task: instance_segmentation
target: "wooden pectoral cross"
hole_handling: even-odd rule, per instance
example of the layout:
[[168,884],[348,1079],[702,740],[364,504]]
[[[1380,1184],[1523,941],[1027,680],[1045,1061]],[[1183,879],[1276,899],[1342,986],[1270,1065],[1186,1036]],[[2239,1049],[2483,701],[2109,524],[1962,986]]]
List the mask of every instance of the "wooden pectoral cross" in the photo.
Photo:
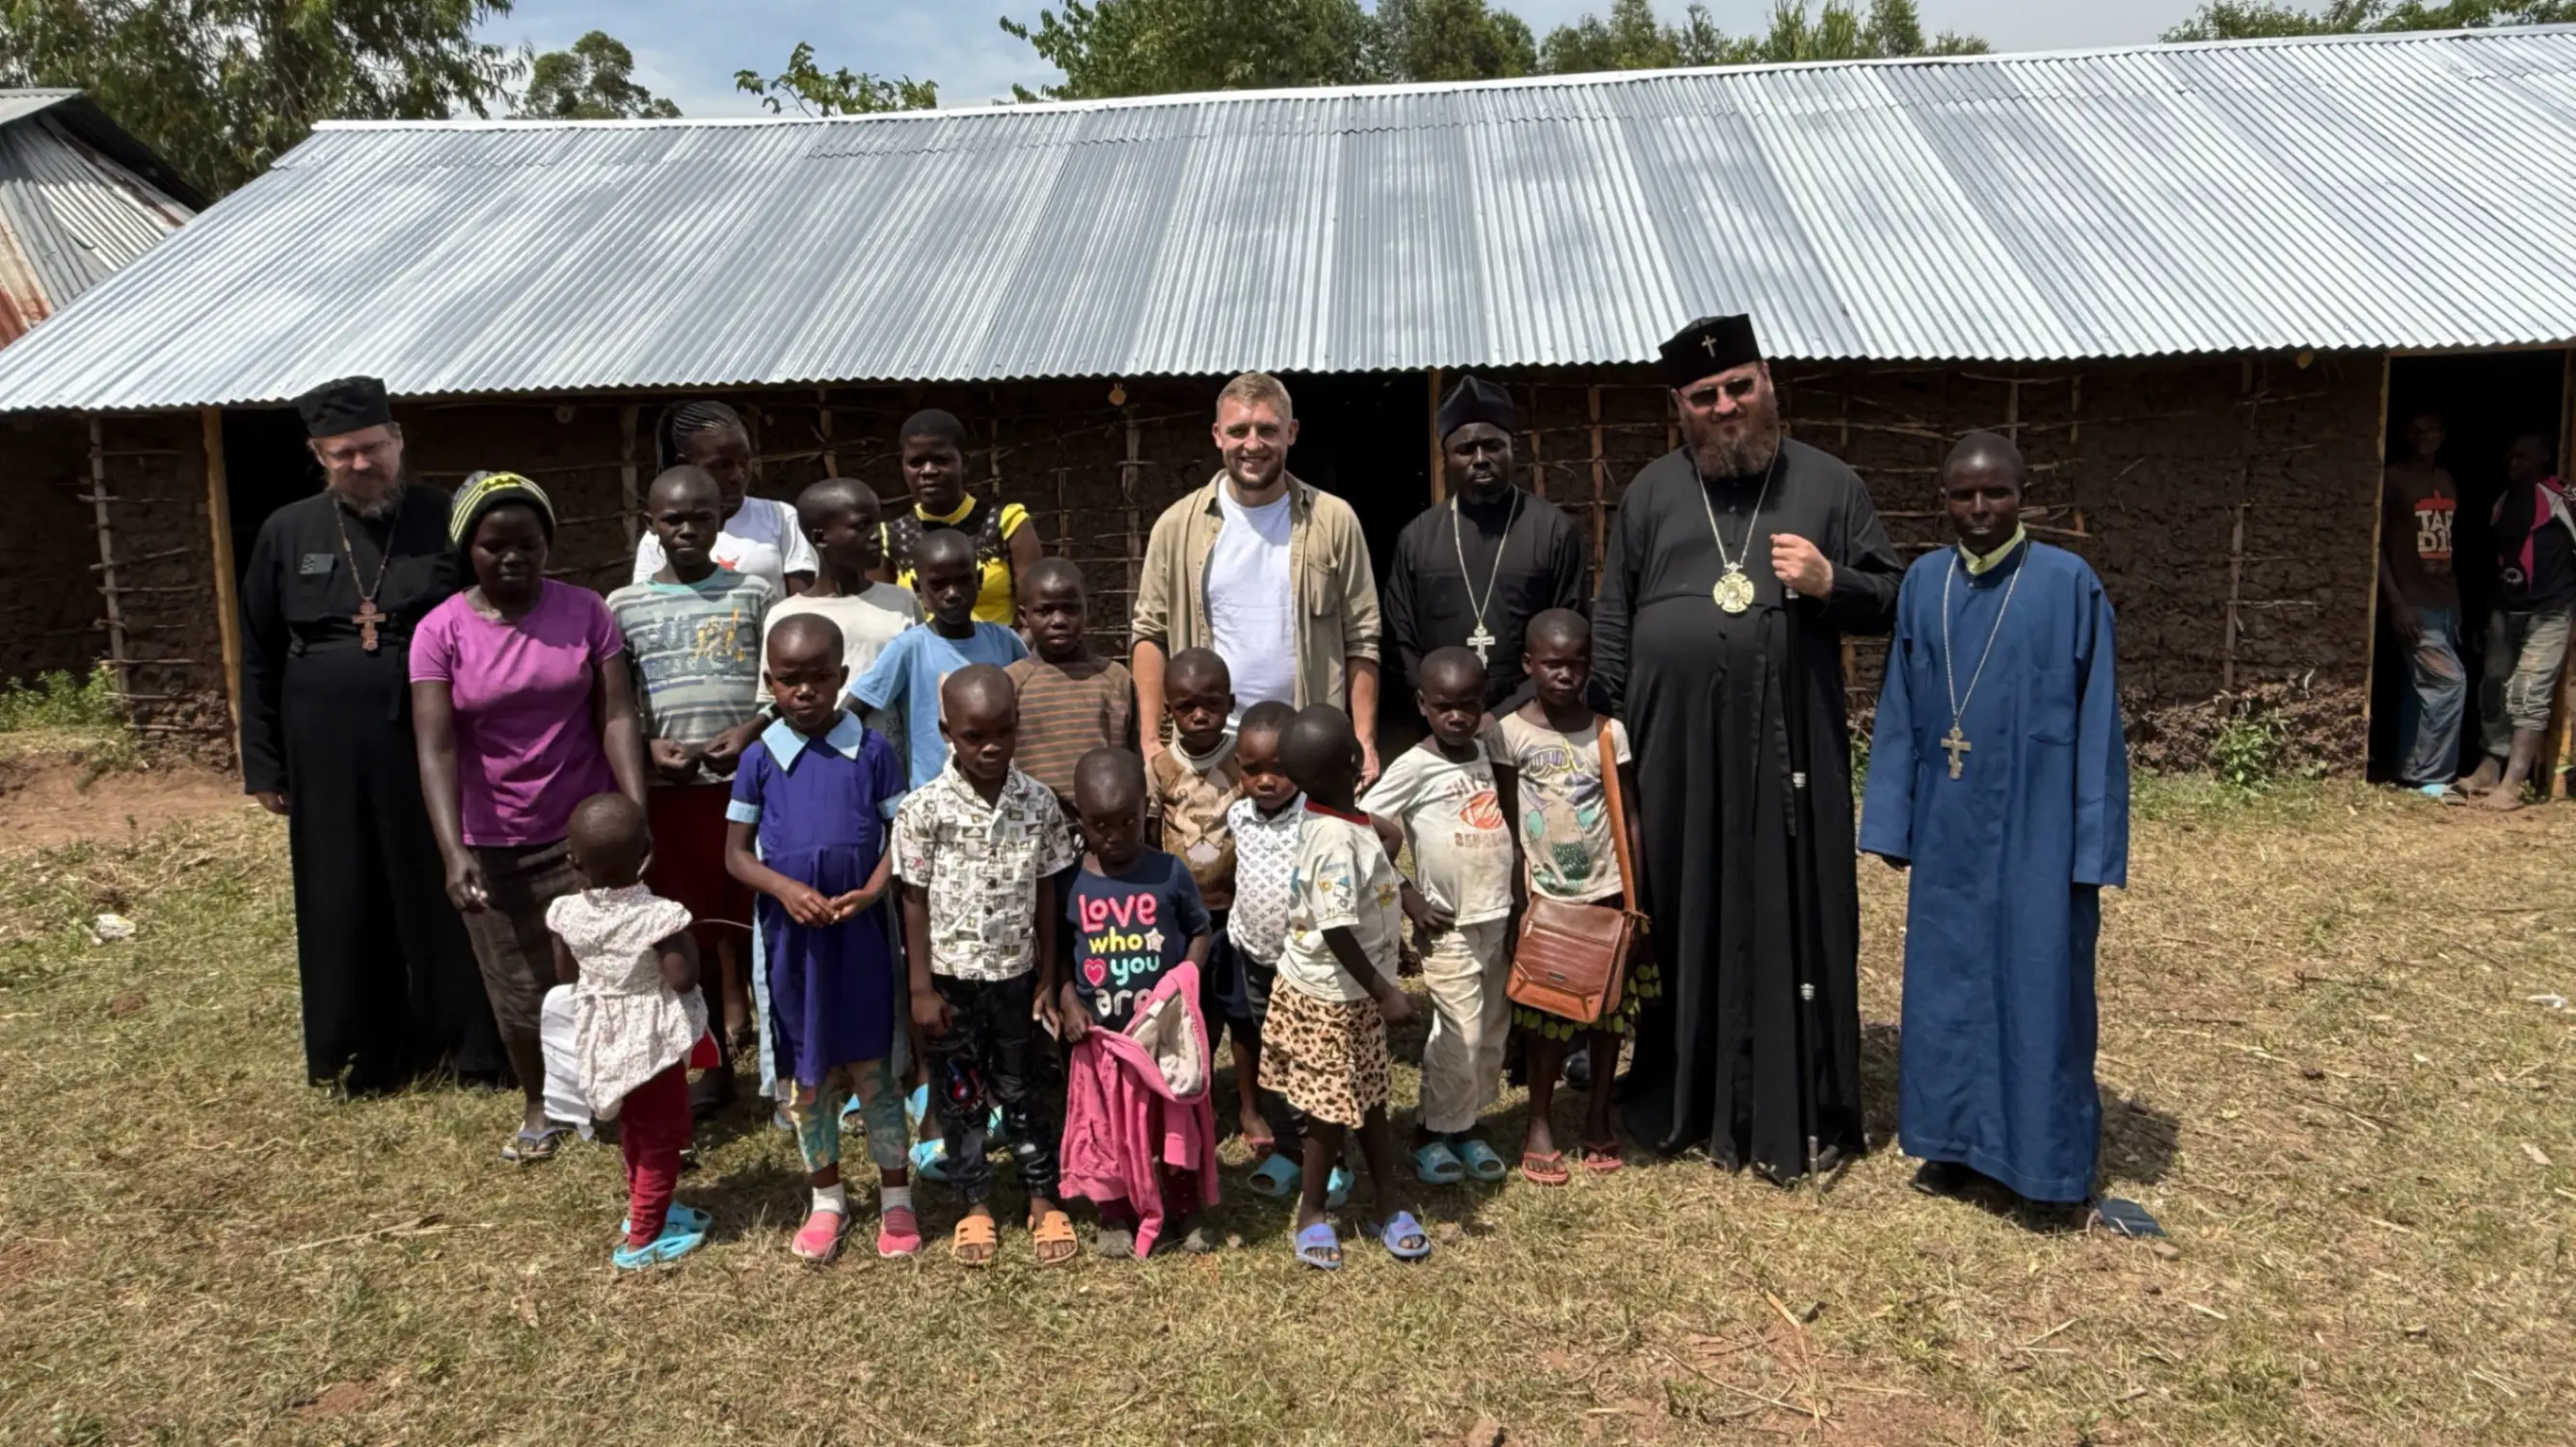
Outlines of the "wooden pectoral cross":
[[1962,777],[1963,756],[1972,750],[1972,746],[1966,738],[1958,724],[1954,722],[1953,727],[1937,746],[1949,754],[1948,774],[1953,780]]
[[379,611],[372,598],[364,598],[358,611],[350,620],[360,628],[362,648],[367,654],[376,654],[379,650],[378,624],[389,621],[389,616]]

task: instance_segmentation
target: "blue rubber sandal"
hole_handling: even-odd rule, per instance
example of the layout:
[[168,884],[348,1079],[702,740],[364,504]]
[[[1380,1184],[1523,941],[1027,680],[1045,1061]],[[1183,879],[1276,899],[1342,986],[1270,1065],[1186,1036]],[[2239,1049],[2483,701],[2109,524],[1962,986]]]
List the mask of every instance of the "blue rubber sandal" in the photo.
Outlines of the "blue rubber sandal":
[[1439,1186],[1455,1185],[1466,1179],[1468,1169],[1446,1140],[1435,1140],[1413,1151],[1412,1158],[1418,1179],[1427,1184]]
[[1330,1222],[1319,1221],[1300,1230],[1295,1237],[1295,1256],[1302,1263],[1321,1270],[1338,1270],[1342,1264],[1339,1240]]
[[[668,1209],[666,1216],[666,1232],[673,1223],[678,1223],[686,1229],[703,1235],[711,1224],[712,1219],[709,1213],[674,1202]],[[621,1220],[617,1230],[621,1241],[631,1230],[631,1217]]]
[[927,1084],[913,1088],[906,1098],[905,1107],[908,1129],[917,1135],[928,1110]]
[[[1383,1225],[1379,1233],[1381,1242],[1389,1252],[1399,1260],[1418,1261],[1428,1257],[1433,1249],[1429,1235],[1411,1213],[1400,1211]],[[1419,1239],[1419,1247],[1408,1249],[1399,1244],[1408,1237]]]
[[943,1140],[915,1141],[908,1153],[913,1170],[927,1180],[945,1184],[949,1179],[946,1162],[946,1148]]
[[1501,1157],[1480,1139],[1471,1138],[1454,1143],[1455,1154],[1462,1161],[1469,1178],[1481,1183],[1490,1184],[1502,1181],[1508,1173],[1508,1167]]
[[1287,1197],[1296,1192],[1302,1179],[1302,1167],[1287,1157],[1273,1152],[1250,1172],[1250,1185],[1256,1194],[1275,1199]]
[[640,1247],[621,1247],[613,1253],[612,1262],[620,1270],[636,1270],[677,1260],[704,1244],[706,1237],[704,1229],[690,1230],[675,1218],[667,1222],[660,1236]]
[[1327,1207],[1337,1210],[1347,1204],[1354,1178],[1346,1166],[1337,1164],[1332,1170],[1328,1178]]

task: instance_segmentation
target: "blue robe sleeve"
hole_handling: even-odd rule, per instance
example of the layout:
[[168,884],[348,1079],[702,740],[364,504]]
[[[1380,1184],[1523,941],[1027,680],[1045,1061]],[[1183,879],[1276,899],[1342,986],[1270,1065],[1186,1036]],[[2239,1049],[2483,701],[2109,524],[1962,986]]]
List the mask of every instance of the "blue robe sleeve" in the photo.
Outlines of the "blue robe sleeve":
[[1864,796],[1858,849],[1896,862],[1912,862],[1911,827],[1919,763],[1912,714],[1910,657],[1917,620],[1917,591],[1910,572],[1900,587],[1895,630],[1885,661],[1882,692],[1875,718]]
[[2075,885],[2125,887],[2129,806],[2129,778],[2123,727],[2117,700],[2114,615],[2098,581],[2087,571],[2090,604],[2089,657],[2081,661],[2077,730],[2076,801],[2072,879]]

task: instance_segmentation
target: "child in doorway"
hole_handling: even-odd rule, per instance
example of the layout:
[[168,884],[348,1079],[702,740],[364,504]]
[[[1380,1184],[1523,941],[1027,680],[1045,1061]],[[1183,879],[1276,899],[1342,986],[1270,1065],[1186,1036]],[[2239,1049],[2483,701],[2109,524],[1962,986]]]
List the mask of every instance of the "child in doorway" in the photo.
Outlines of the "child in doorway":
[[1395,981],[1400,918],[1398,877],[1366,815],[1356,812],[1353,797],[1364,758],[1348,717],[1327,704],[1301,711],[1284,729],[1279,751],[1289,776],[1307,796],[1275,993],[1271,999],[1261,1058],[1262,1079],[1306,1115],[1303,1187],[1297,1214],[1296,1257],[1310,1266],[1330,1270],[1342,1264],[1341,1243],[1326,1217],[1329,1171],[1356,1127],[1383,1222],[1380,1241],[1399,1260],[1420,1260],[1432,1251],[1422,1224],[1403,1206],[1387,1115],[1390,1069],[1386,1028],[1413,1020],[1413,1006]]
[[[1590,677],[1591,629],[1585,617],[1568,609],[1550,609],[1533,618],[1525,633],[1525,667],[1536,692],[1533,700],[1497,721],[1494,768],[1520,837],[1530,887],[1552,900],[1617,905],[1624,897],[1608,790],[1618,789],[1632,866],[1642,862],[1634,771],[1628,738],[1618,721],[1594,714],[1585,699]],[[1618,1010],[1598,1022],[1573,1022],[1515,1005],[1512,1014],[1525,1042],[1530,1093],[1521,1167],[1524,1178],[1541,1185],[1564,1185],[1572,1175],[1553,1139],[1550,1115],[1559,1071],[1572,1041],[1583,1038],[1593,1067],[1577,1160],[1587,1171],[1602,1175],[1622,1168],[1609,1095],[1621,1038],[1644,1002],[1660,993],[1651,951],[1641,946],[1631,960]],[[1616,775],[1604,778],[1600,744],[1605,731],[1612,744]],[[1641,874],[1626,881],[1626,890],[1642,903],[1646,888]]]
[[918,791],[940,776],[947,763],[949,747],[941,727],[941,681],[970,665],[989,664],[999,669],[1027,656],[1027,649],[1013,629],[976,619],[973,612],[980,580],[972,538],[951,529],[925,532],[915,552],[922,601],[931,616],[928,625],[899,632],[851,690],[862,708],[899,712],[907,737],[909,785]]
[[725,1022],[723,1062],[700,1080],[692,1105],[702,1113],[721,1108],[734,1098],[732,1062],[757,1039],[740,956],[750,895],[725,874],[722,857],[723,821],[736,762],[759,730],[760,642],[764,618],[778,594],[768,580],[720,567],[713,556],[723,514],[716,480],[696,467],[681,466],[658,475],[647,494],[648,520],[663,561],[649,579],[614,590],[607,599],[635,673],[652,769],[648,806],[655,848],[645,879],[655,890],[690,910],[701,949],[716,956]]
[[1497,794],[1495,772],[1480,737],[1486,685],[1484,664],[1467,648],[1434,649],[1417,667],[1418,705],[1431,733],[1419,745],[1395,757],[1362,801],[1393,851],[1409,839],[1416,873],[1403,894],[1434,1013],[1423,1055],[1420,1123],[1414,1138],[1413,1161],[1418,1178],[1430,1184],[1502,1180],[1506,1163],[1475,1133],[1478,1113],[1499,1096],[1508,1020],[1509,921],[1517,888],[1512,836]]
[[1218,1199],[1210,1047],[1197,1004],[1196,973],[1205,966],[1213,940],[1211,922],[1189,871],[1174,856],[1144,846],[1146,776],[1141,761],[1127,750],[1103,748],[1085,754],[1076,767],[1074,789],[1086,850],[1067,892],[1070,969],[1060,988],[1059,1016],[1072,1059],[1064,1139],[1065,1193],[1099,1203],[1099,1254],[1143,1258],[1167,1235],[1190,1255],[1213,1249],[1199,1213]]
[[1096,657],[1087,638],[1087,602],[1081,569],[1065,558],[1041,558],[1020,572],[1017,582],[1020,625],[1036,654],[1009,664],[1007,671],[1017,691],[1020,717],[1019,767],[1056,795],[1060,807],[1072,818],[1075,766],[1089,752],[1103,747],[1132,748],[1135,743],[1134,686],[1126,665]]
[[[1235,742],[1227,727],[1235,709],[1230,676],[1225,660],[1211,649],[1191,648],[1175,653],[1166,664],[1163,693],[1165,716],[1174,727],[1174,740],[1147,759],[1149,839],[1185,863],[1214,922],[1215,946],[1202,972],[1200,1004],[1211,1034],[1210,1046],[1245,1011],[1239,975],[1227,937],[1227,917],[1233,901],[1236,854],[1226,815],[1244,791]],[[1232,1029],[1239,1129],[1256,1163],[1274,1153],[1276,1138],[1259,1113],[1256,1067],[1240,1027]]]
[[[999,1247],[990,1204],[993,1174],[986,1152],[988,1096],[1002,1111],[1029,1205],[1029,1222],[1039,1265],[1061,1265],[1079,1249],[1070,1221],[1055,1201],[1060,1134],[1049,1092],[1053,1045],[1038,1039],[1039,1022],[1057,1032],[1058,916],[1056,878],[1078,858],[1071,834],[1051,793],[1012,765],[1018,725],[1016,693],[1002,668],[979,664],[957,670],[939,686],[939,728],[951,755],[937,774],[906,797],[895,818],[896,872],[902,881],[912,1017],[921,1035],[944,1138],[947,1175],[967,1206],[951,1244],[959,1263],[979,1267],[991,1263]],[[924,566],[938,583],[941,532],[923,538]]]
[[620,1139],[629,1189],[629,1211],[613,1264],[629,1270],[678,1259],[704,1244],[708,1215],[672,1201],[682,1153],[690,1144],[692,1127],[686,1072],[693,1049],[706,1032],[708,1016],[698,991],[699,961],[687,910],[639,881],[652,848],[646,812],[620,793],[591,795],[575,808],[568,825],[569,856],[585,887],[555,900],[546,909],[558,977],[576,984],[574,1038],[583,1090],[596,1117],[621,1119]]
[[881,1181],[880,1256],[909,1257],[922,1244],[910,1194],[901,1095],[889,1066],[896,1020],[891,947],[881,902],[891,883],[885,828],[904,790],[902,766],[883,737],[867,729],[841,703],[848,678],[838,626],[818,613],[785,619],[769,636],[767,680],[780,716],[745,754],[727,813],[725,861],[732,878],[763,896],[759,906],[779,1089],[808,1171],[811,1211],[791,1243],[795,1255],[820,1265],[836,1256],[851,1212],[841,1171],[840,1123],[846,1101],[855,1094]]
[[[1267,1113],[1259,1083],[1262,1043],[1282,950],[1305,801],[1279,760],[1282,731],[1297,712],[1286,703],[1269,699],[1246,709],[1238,725],[1235,752],[1243,792],[1226,811],[1226,835],[1233,853],[1232,908],[1222,922],[1224,952],[1233,965],[1232,992],[1226,1001],[1239,1092],[1254,1153],[1253,1190],[1277,1198],[1298,1190],[1303,1121],[1291,1106]],[[1337,1157],[1328,1186],[1327,1205],[1339,1206],[1349,1190],[1348,1172]]]

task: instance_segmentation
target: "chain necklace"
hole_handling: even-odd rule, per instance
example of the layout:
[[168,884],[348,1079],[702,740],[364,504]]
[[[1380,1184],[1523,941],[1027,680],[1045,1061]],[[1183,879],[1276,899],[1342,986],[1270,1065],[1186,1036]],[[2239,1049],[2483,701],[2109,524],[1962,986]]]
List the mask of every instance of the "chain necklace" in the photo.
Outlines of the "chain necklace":
[[1712,589],[1711,596],[1718,607],[1727,614],[1739,615],[1747,611],[1755,601],[1755,589],[1743,566],[1749,555],[1751,539],[1758,526],[1760,511],[1778,467],[1779,455],[1776,451],[1764,473],[1762,485],[1747,523],[1742,543],[1734,556],[1729,555],[1717,522],[1704,477],[1698,477],[1698,489],[1723,569],[1722,575]]
[[[390,572],[393,545],[407,493],[406,489],[396,495],[395,506],[389,518],[387,539],[373,584],[361,587],[361,604],[350,620],[359,628],[363,652],[372,655],[380,649],[379,625],[390,621],[390,615],[378,611],[376,600]],[[360,585],[359,567],[346,525],[346,508],[334,496],[331,509],[340,542],[349,567],[353,586]]]
[[1462,516],[1458,497],[1454,494],[1450,500],[1453,528],[1453,540],[1474,621],[1474,631],[1466,638],[1466,645],[1476,653],[1481,663],[1489,663],[1489,650],[1498,641],[1486,626],[1486,612],[1498,584],[1504,555],[1520,506],[1520,489],[1510,487],[1511,501],[1505,524],[1497,544],[1493,566],[1480,601],[1477,596],[1463,547]]
[[1953,720],[1948,734],[1936,745],[1949,753],[1948,775],[1952,780],[1962,777],[1964,755],[1973,749],[1962,730],[1964,707],[1971,700],[1997,640],[2023,569],[2017,566],[2005,589],[2002,601],[1965,695],[1960,694],[1956,683],[1951,640],[1950,596],[1952,580],[1965,566],[1954,557],[1952,569],[1945,571],[1942,595],[1942,649],[1945,678]]

